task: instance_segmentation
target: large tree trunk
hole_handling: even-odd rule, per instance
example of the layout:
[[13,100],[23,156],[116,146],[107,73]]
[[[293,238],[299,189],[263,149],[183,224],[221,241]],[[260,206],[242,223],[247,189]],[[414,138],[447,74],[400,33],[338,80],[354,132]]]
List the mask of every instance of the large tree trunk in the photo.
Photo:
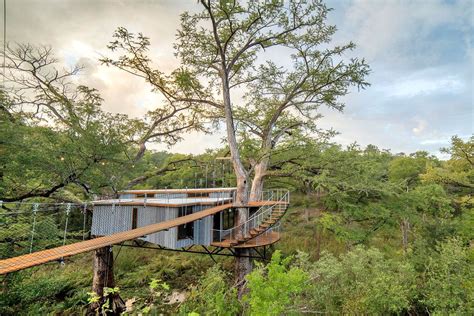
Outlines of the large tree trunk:
[[[235,251],[236,256],[235,263],[235,278],[237,286],[239,299],[241,299],[246,292],[246,288],[245,279],[246,275],[252,271],[252,263],[249,257],[250,254],[248,249],[244,248],[236,248]],[[237,185],[237,193],[236,200],[241,205],[247,204],[248,199],[247,194],[248,182],[246,178],[241,185]],[[237,209],[237,221],[236,226],[246,222],[248,219],[248,208],[242,207]],[[247,232],[242,231],[241,234],[245,234]]]
[[115,284],[113,266],[113,255],[112,246],[108,246],[106,247],[100,248],[94,251],[93,274],[94,272],[92,290],[99,297],[99,301],[91,304],[88,309],[88,315],[94,315],[101,310],[103,305],[108,300],[111,311],[106,313],[109,315],[120,315],[120,313],[124,311],[125,304],[118,294],[115,294],[110,297],[104,297],[104,288],[114,288]]
[[[233,166],[237,181],[236,193],[234,202],[237,207],[237,217],[236,226],[245,223],[248,219],[249,210],[246,206],[248,203],[248,175],[242,163],[238,146],[235,129],[231,104],[229,83],[227,74],[222,75],[223,92],[224,114],[225,114],[227,138],[232,160]],[[248,249],[235,249],[236,256],[235,265],[235,275],[239,298],[241,298],[245,292],[245,276],[252,271],[252,267]],[[225,69],[225,64],[222,68]]]
[[257,201],[261,198],[263,190],[264,183],[264,179],[268,166],[268,159],[264,159],[256,165],[254,171],[254,175],[251,188],[249,200],[252,201]]
[[[245,276],[253,270],[252,262],[250,258],[247,258],[250,254],[248,249],[236,249],[236,254],[241,257],[236,257],[235,270],[236,279],[238,286],[238,296],[240,300],[246,292],[245,281]],[[260,199],[263,191],[264,177],[267,167],[268,161],[264,161],[256,165],[254,177],[251,186],[250,194],[247,198],[247,201],[256,201]],[[239,208],[239,218],[238,223],[244,223],[248,218],[248,207],[241,210]],[[247,193],[248,187],[248,179],[245,179],[245,194]],[[245,218],[240,216],[245,212]]]
[[[236,255],[234,271],[235,273],[235,278],[237,286],[239,299],[241,299],[246,292],[246,288],[245,279],[246,275],[252,271],[252,263],[249,257],[250,253],[248,249],[244,248],[236,248],[235,251]],[[248,202],[248,178],[239,179],[238,177],[237,181],[236,204],[239,205],[246,205]],[[238,207],[237,210],[237,217],[236,226],[240,225],[244,223],[248,220],[249,212],[247,207]],[[242,230],[241,234],[246,234],[246,232]]]

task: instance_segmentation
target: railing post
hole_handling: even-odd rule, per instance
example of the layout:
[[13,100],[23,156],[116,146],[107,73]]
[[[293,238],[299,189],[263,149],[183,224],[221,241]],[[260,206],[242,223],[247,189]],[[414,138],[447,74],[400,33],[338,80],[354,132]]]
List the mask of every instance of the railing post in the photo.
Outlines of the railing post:
[[87,203],[84,203],[83,206],[83,240],[85,240],[85,236],[86,234],[85,230],[87,217]]
[[30,254],[32,251],[32,249],[34,237],[35,231],[36,221],[36,217],[39,205],[38,203],[35,203],[33,207],[33,216],[32,233],[30,243]]
[[71,203],[68,203],[66,209],[66,219],[64,232],[63,241],[63,246],[65,245],[67,233],[68,225],[68,221],[71,205]]

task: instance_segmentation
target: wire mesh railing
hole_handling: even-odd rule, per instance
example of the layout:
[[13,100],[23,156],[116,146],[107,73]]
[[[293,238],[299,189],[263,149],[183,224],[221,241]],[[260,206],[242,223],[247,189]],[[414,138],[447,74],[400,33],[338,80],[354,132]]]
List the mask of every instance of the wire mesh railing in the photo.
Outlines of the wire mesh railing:
[[84,240],[90,237],[91,220],[89,204],[57,203],[3,203],[0,209],[0,259],[9,258],[37,251],[56,247],[75,242]]

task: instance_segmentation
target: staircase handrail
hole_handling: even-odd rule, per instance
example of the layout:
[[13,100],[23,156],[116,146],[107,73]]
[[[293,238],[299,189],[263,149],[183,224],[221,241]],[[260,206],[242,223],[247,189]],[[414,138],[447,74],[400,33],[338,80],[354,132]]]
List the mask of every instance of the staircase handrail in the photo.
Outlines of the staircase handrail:
[[[275,201],[270,200],[264,201],[266,202],[264,205],[260,206],[258,211],[249,218],[248,217],[247,221],[237,226],[231,228],[228,230],[234,230],[250,222],[254,219],[263,215],[267,213],[272,213],[273,208],[277,205],[282,202],[288,203],[285,198],[289,196],[289,190],[285,190],[285,194],[282,195],[280,199]],[[264,211],[262,209],[267,206],[271,206],[270,207]],[[272,192],[271,196],[273,196],[273,192],[276,190],[265,190]],[[276,189],[277,193],[280,189]]]
[[[283,202],[288,205],[289,201],[289,190],[285,190],[285,193],[276,201],[270,201],[259,208],[259,210],[253,215],[243,223],[229,229],[223,230],[217,230],[213,229],[213,234],[215,232],[219,232],[219,238],[220,242],[224,236],[224,238],[230,236],[232,240],[232,237],[236,234],[232,232],[242,233],[245,235],[252,229],[259,226],[267,216],[273,212],[274,207],[279,206]],[[269,205],[270,207],[265,210],[262,209]]]
[[[268,190],[262,191],[262,197],[259,201],[264,201],[265,203],[259,207],[259,209],[246,221],[250,221],[262,213],[266,212],[265,207],[270,206],[270,210],[276,204],[275,202],[279,203],[283,201],[286,197],[289,197],[289,190],[281,189],[277,189],[273,190]],[[278,192],[282,191],[286,192],[280,197],[280,199],[276,201],[272,200],[272,199],[276,190],[276,195],[278,199]],[[263,193],[265,192],[270,192],[271,194],[269,199],[263,200]],[[289,200],[285,202],[289,204]]]

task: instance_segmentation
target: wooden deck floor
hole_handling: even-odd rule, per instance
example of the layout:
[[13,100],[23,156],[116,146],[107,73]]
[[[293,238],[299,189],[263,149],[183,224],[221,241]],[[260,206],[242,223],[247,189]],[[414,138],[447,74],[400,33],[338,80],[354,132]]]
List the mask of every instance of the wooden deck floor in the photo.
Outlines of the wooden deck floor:
[[[199,212],[184,216],[171,220],[150,225],[127,231],[114,234],[72,244],[24,255],[3,260],[0,260],[0,275],[20,270],[63,258],[108,246],[121,243],[125,241],[139,238],[143,236],[176,227],[180,225],[198,220],[210,215],[215,214],[234,206],[230,203],[210,208]],[[257,202],[251,202],[249,206],[258,206],[279,203],[275,201],[261,201]],[[250,240],[247,244],[239,245],[239,247],[253,247]],[[276,241],[271,242],[271,237],[268,242],[272,243]]]
[[276,232],[272,232],[270,233],[264,234],[240,244],[236,245],[231,245],[231,240],[225,240],[221,242],[215,242],[211,243],[211,246],[217,247],[228,248],[251,248],[265,246],[275,243],[280,240],[280,234]]

